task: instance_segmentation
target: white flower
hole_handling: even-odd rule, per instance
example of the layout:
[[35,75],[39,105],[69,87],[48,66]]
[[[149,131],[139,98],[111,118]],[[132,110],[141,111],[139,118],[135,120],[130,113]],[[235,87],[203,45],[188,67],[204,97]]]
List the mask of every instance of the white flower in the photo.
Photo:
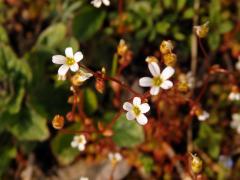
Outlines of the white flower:
[[235,66],[238,71],[240,71],[240,55],[238,58],[238,61],[235,65]]
[[208,119],[210,115],[209,114],[207,111],[201,111],[197,116],[199,121],[204,121]]
[[238,92],[232,91],[231,93],[230,91],[229,97],[228,95],[229,100],[234,101],[239,101],[240,99],[240,93]]
[[77,148],[81,151],[83,151],[85,148],[86,143],[87,143],[86,139],[84,135],[76,135],[78,136],[74,136],[73,141],[72,140],[71,145],[73,148]]
[[109,6],[110,5],[110,1],[108,0],[95,0],[91,1],[91,3],[94,7],[99,8],[102,4],[102,2],[105,6]]
[[89,180],[89,178],[87,177],[80,177],[80,179],[78,180]]
[[82,52],[79,51],[74,54],[73,53],[73,49],[70,47],[69,47],[65,49],[65,55],[67,56],[59,55],[54,55],[52,58],[52,62],[56,64],[61,64],[61,65],[58,71],[58,75],[61,76],[65,76],[69,68],[74,72],[78,71],[79,67],[78,62],[82,60],[83,59],[83,55]]
[[133,104],[129,103],[130,102],[125,102],[123,105],[123,109],[129,112],[126,113],[126,117],[128,120],[132,120],[136,118],[137,122],[141,125],[145,125],[148,121],[147,117],[143,114],[146,113],[150,110],[150,106],[146,103],[141,104],[141,99],[138,97],[134,97],[133,102]]
[[188,72],[186,76],[187,83],[189,88],[192,89],[194,85],[195,81],[195,77],[193,76],[192,72]]
[[114,165],[122,160],[122,155],[119,153],[109,153],[108,156],[109,159],[113,165]]
[[234,113],[232,116],[232,121],[230,125],[234,130],[235,128],[240,135],[240,114],[238,113]]
[[168,79],[173,75],[175,71],[172,67],[168,66],[160,73],[160,69],[157,63],[155,62],[150,62],[152,63],[148,63],[148,67],[153,77],[153,78],[148,77],[144,77],[139,80],[139,82],[140,86],[145,87],[151,87],[150,92],[151,95],[156,95],[159,93],[160,89],[161,88],[166,90],[167,89],[171,88],[173,85],[173,83],[169,80]]

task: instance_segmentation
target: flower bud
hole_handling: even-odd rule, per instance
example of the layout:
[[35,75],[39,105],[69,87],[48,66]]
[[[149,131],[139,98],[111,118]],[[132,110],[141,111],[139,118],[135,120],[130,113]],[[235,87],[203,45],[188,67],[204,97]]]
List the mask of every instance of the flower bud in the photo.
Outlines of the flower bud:
[[[97,91],[102,94],[104,92],[105,88],[105,83],[104,79],[100,78],[96,78],[95,86]],[[106,73],[106,69],[103,67],[101,71],[101,76],[104,77]]]
[[175,54],[173,53],[167,53],[169,54],[164,54],[163,57],[164,64],[167,66],[174,66],[176,63],[177,58]]
[[193,173],[197,174],[201,172],[202,171],[203,163],[202,161],[198,156],[190,154],[192,155],[191,164],[191,168],[193,172]]
[[72,112],[68,112],[66,116],[67,120],[69,121],[73,121],[74,119],[75,118],[73,113]]
[[163,41],[162,42],[160,45],[160,52],[163,54],[171,53],[171,52],[173,49],[173,45],[171,41],[169,40],[165,41],[167,40]]
[[205,24],[198,26],[194,26],[195,31],[198,37],[200,38],[204,38],[208,35],[209,27],[209,22],[206,22]]
[[145,61],[148,63],[152,63],[153,62],[158,63],[160,61],[154,56],[148,56]]
[[64,125],[64,117],[59,115],[55,115],[52,121],[52,124],[53,128],[58,129],[62,129]]
[[117,54],[121,56],[125,56],[124,55],[127,51],[128,50],[128,46],[127,45],[123,39],[121,39],[117,48]]
[[76,74],[72,76],[71,81],[74,86],[78,86],[82,85],[82,83],[94,75],[90,74],[92,73],[87,73],[81,70],[79,70]]
[[187,92],[189,89],[188,83],[184,81],[183,82],[179,82],[177,87],[180,92]]

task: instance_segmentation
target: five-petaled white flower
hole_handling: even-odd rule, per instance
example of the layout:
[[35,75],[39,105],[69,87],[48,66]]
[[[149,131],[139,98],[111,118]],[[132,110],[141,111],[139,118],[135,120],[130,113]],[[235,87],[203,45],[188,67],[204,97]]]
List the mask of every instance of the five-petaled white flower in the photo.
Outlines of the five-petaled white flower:
[[132,120],[136,118],[137,122],[141,125],[145,125],[148,121],[147,117],[143,114],[146,113],[150,110],[150,106],[146,103],[141,104],[141,99],[138,97],[134,97],[133,102],[133,104],[129,103],[130,102],[125,102],[123,105],[123,109],[129,112],[126,113],[126,117],[128,120]]
[[208,119],[210,115],[209,114],[207,111],[202,111],[198,113],[197,116],[198,120],[200,121],[204,121]]
[[108,156],[109,159],[113,165],[114,165],[121,161],[122,159],[122,155],[121,154],[117,152],[118,153],[109,153]]
[[92,2],[91,0],[91,3],[94,7],[99,8],[103,3],[105,6],[109,6],[110,5],[110,1],[108,0],[93,0]]
[[229,97],[228,95],[229,100],[234,101],[239,101],[240,99],[240,93],[238,92],[232,91],[231,93],[230,91]]
[[161,74],[160,69],[157,63],[155,62],[150,62],[152,63],[148,63],[148,67],[153,77],[153,78],[148,77],[144,77],[139,80],[139,82],[140,86],[145,87],[151,87],[150,92],[151,95],[156,95],[159,93],[160,89],[161,88],[166,90],[167,89],[171,88],[173,85],[173,83],[169,80],[168,79],[173,75],[175,71],[172,67],[168,66],[162,71],[162,73]]
[[52,62],[56,64],[62,64],[59,69],[58,71],[58,75],[61,76],[65,76],[69,68],[74,72],[78,71],[79,67],[78,62],[82,60],[83,59],[83,55],[82,52],[79,51],[74,54],[73,53],[73,49],[70,47],[69,47],[65,49],[65,53],[66,57],[62,55],[54,55],[52,58]]
[[85,136],[83,135],[76,135],[78,136],[74,136],[72,143],[71,141],[71,145],[73,148],[77,148],[80,150],[78,151],[82,151],[85,150],[85,146],[87,142]]
[[235,113],[232,115],[232,119],[231,124],[230,124],[233,129],[236,129],[239,134],[240,134],[240,114],[239,113]]

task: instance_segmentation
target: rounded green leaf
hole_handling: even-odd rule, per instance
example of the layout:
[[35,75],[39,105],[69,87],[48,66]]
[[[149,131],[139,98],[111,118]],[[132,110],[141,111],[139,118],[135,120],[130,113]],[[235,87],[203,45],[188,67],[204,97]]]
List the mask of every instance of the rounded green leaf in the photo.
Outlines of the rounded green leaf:
[[142,126],[140,125],[135,121],[130,121],[126,119],[125,115],[121,115],[113,127],[114,134],[113,136],[113,140],[118,146],[123,147],[130,147],[128,148],[134,147],[144,142],[145,137],[144,136],[144,131]]
[[[53,139],[51,142],[51,148],[54,155],[58,161],[61,165],[65,165],[69,164],[74,161],[74,160],[79,154],[80,153],[78,149],[74,148],[71,147],[71,141],[73,140],[74,134],[67,134],[59,132]],[[80,129],[80,125],[81,124],[77,123],[65,129],[68,130],[78,130]]]
[[94,113],[97,110],[98,106],[98,102],[97,97],[95,93],[92,89],[88,88],[87,87],[84,91],[84,109],[86,110],[87,114],[91,114],[90,115]]
[[84,41],[89,39],[99,31],[103,23],[106,16],[106,14],[105,12],[95,8],[88,6],[86,7],[81,9],[81,11],[78,15],[77,14],[73,20],[73,30],[75,37],[81,41]]

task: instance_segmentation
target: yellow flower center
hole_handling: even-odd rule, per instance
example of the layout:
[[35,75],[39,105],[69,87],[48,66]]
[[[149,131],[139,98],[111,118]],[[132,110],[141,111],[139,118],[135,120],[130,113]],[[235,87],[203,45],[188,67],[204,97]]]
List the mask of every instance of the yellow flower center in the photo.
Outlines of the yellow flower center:
[[66,64],[69,66],[73,65],[75,62],[74,58],[71,58],[67,57],[66,60]]
[[140,108],[137,106],[133,106],[132,110],[136,116],[139,116],[141,112]]
[[156,86],[160,86],[161,85],[163,81],[161,77],[157,76],[159,77],[153,77],[153,85]]

